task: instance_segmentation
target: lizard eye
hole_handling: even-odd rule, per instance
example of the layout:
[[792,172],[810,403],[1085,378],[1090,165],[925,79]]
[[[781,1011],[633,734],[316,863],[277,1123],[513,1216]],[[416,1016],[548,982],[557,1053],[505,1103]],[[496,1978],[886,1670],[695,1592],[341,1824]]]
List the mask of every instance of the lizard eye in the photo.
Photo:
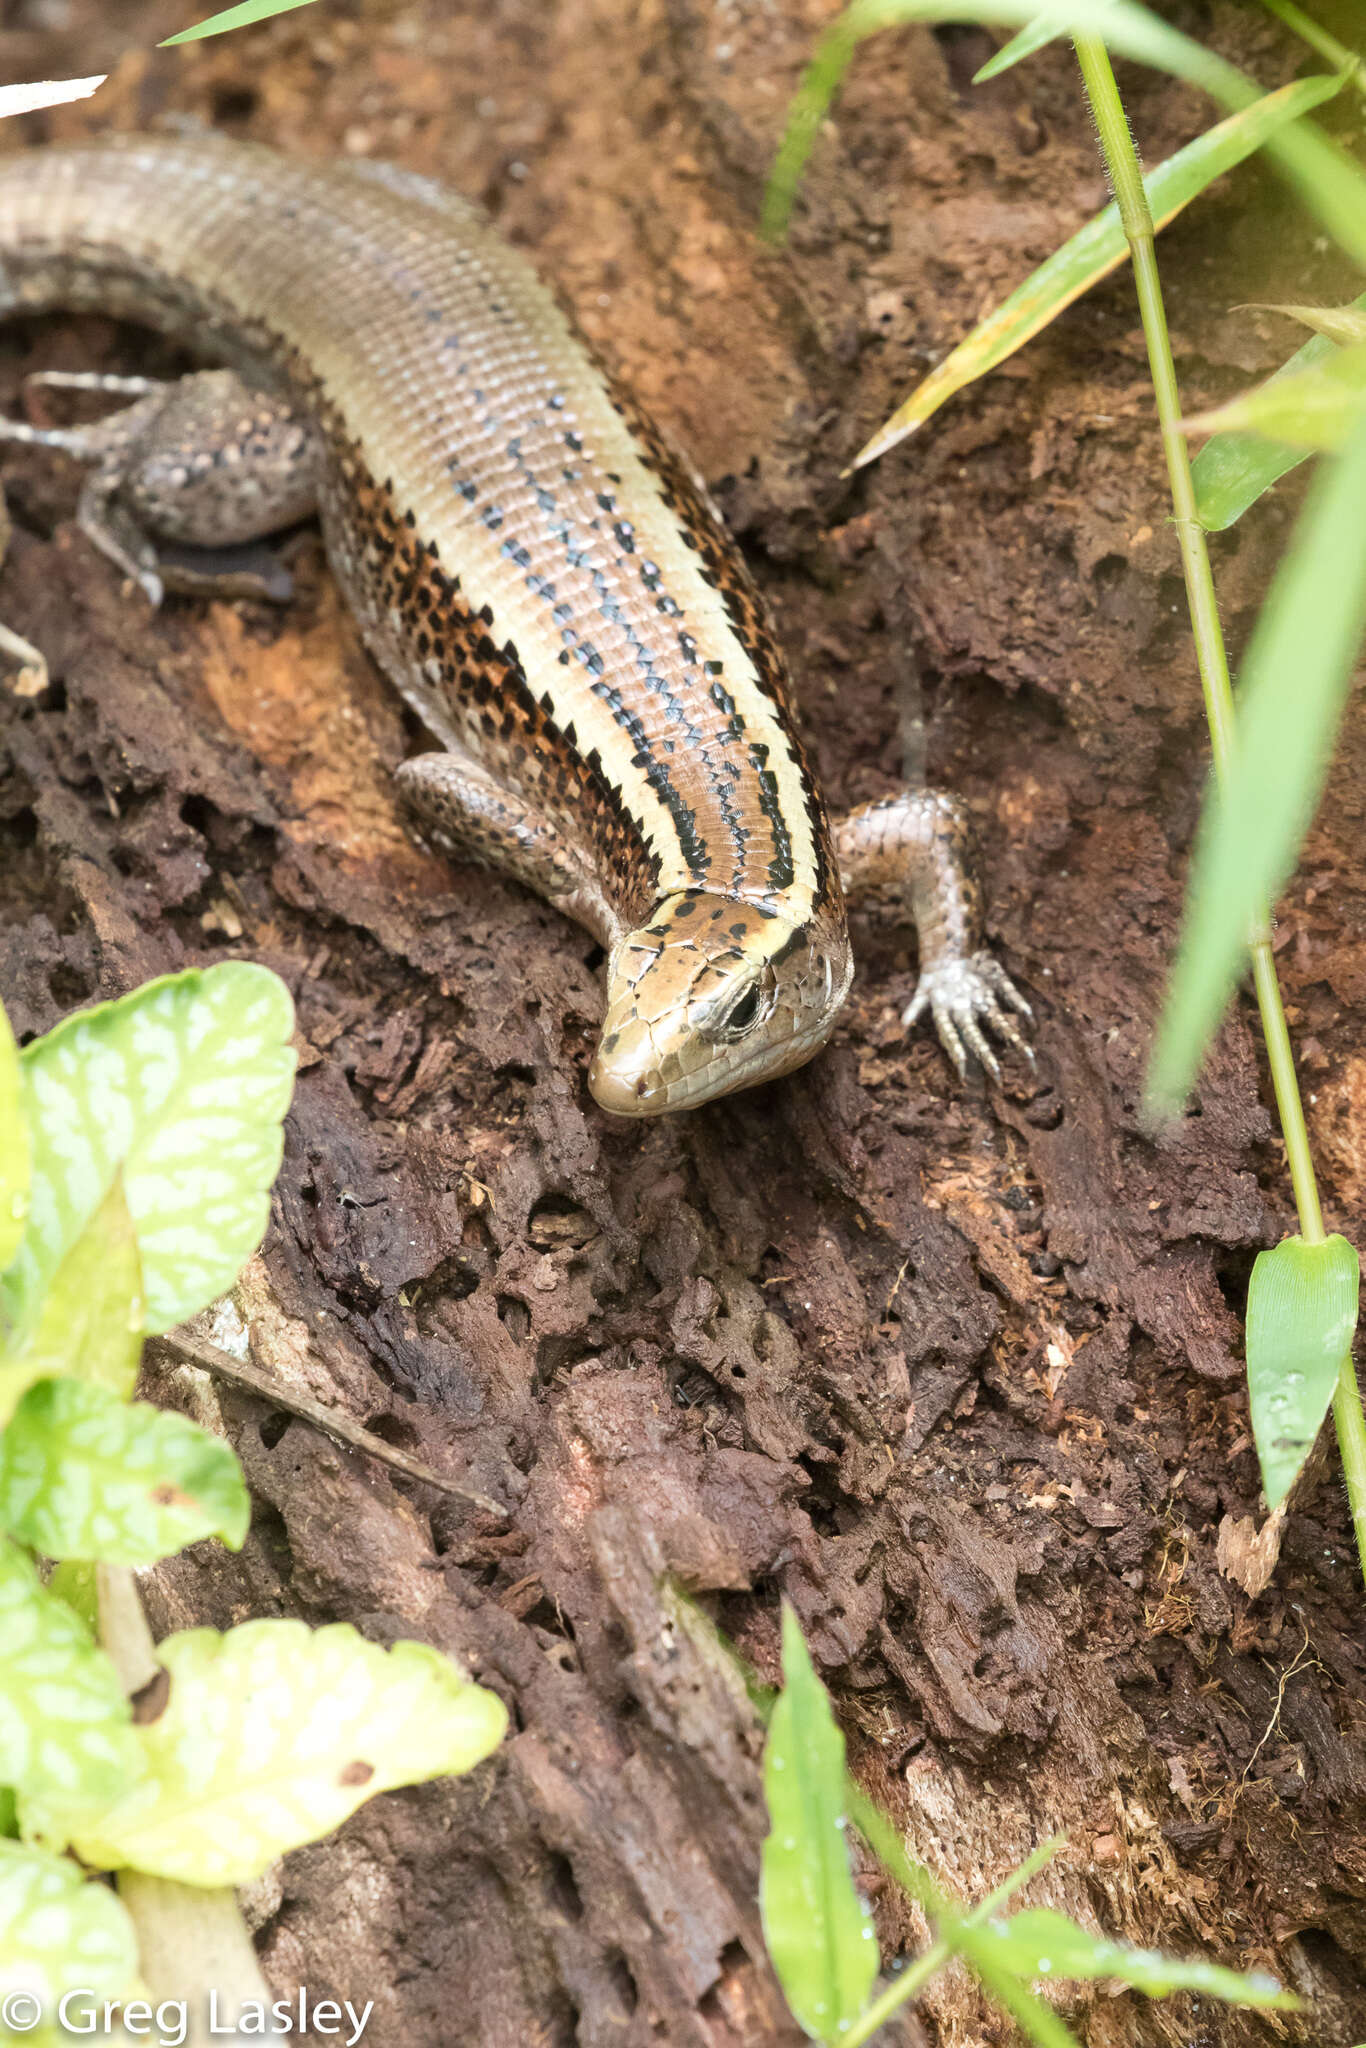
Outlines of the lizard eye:
[[770,1015],[774,1005],[776,990],[769,975],[765,974],[743,988],[728,1010],[718,1017],[708,1031],[707,1036],[722,1042],[734,1042],[749,1034]]
[[743,1034],[753,1027],[759,1017],[760,991],[757,982],[741,995],[728,1014],[725,1020],[725,1027],[728,1031]]

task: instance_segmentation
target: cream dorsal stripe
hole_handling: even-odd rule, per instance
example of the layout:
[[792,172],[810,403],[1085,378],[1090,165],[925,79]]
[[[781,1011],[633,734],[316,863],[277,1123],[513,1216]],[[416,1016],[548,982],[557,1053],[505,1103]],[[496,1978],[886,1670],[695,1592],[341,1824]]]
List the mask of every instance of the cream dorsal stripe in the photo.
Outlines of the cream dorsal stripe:
[[[45,194],[53,241],[108,242],[183,280],[241,323],[303,358],[366,462],[476,612],[491,611],[490,636],[500,653],[511,647],[532,694],[622,799],[657,865],[659,896],[695,885],[753,898],[779,897],[798,916],[810,913],[820,881],[819,805],[773,700],[773,684],[741,642],[686,520],[670,507],[602,379],[550,292],[472,207],[448,196],[439,207],[373,178],[267,157],[270,173],[245,194],[240,145],[155,143],[127,153],[127,196],[105,175],[96,196],[73,179],[65,195]],[[174,199],[149,222],[143,191],[149,171],[174,182]],[[735,786],[755,788],[761,808],[738,802]]]
[[0,159],[0,309],[93,308],[171,330],[221,366],[177,381],[83,379],[123,395],[123,409],[87,425],[53,429],[0,420],[0,439],[60,446],[89,465],[76,512],[82,531],[155,606],[175,569],[156,543],[227,548],[320,513],[329,562],[375,659],[436,739],[395,768],[402,795],[446,850],[502,867],[584,925],[605,948],[606,1014],[587,1084],[601,1106],[633,1117],[686,1107],[796,1068],[828,1037],[852,974],[843,886],[886,888],[915,915],[922,975],[906,1021],[929,1009],[954,1060],[993,1059],[980,1025],[1020,1043],[999,1002],[1022,1003],[981,942],[980,900],[962,859],[970,837],[962,805],[925,790],[877,800],[833,833],[792,722],[784,665],[743,562],[694,475],[598,364],[552,296],[474,208],[428,181],[389,167],[295,162],[256,146],[199,136],[118,139]]

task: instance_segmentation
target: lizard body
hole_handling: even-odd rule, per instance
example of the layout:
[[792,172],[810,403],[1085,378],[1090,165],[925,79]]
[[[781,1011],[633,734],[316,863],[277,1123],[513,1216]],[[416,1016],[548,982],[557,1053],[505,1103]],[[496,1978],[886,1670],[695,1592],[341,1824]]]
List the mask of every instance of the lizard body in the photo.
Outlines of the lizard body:
[[961,1070],[965,1043],[994,1068],[981,1022],[1021,1044],[1000,1003],[1026,1008],[981,942],[977,891],[963,863],[965,814],[950,797],[922,791],[872,805],[833,828],[793,722],[787,675],[757,592],[697,479],[592,357],[550,293],[474,207],[432,182],[378,165],[297,163],[255,146],[208,137],[116,138],[0,159],[0,314],[62,307],[99,310],[168,330],[231,367],[158,388],[133,379],[128,410],[89,428],[44,431],[5,423],[0,436],[64,445],[92,464],[81,519],[96,544],[160,598],[154,538],[227,543],[272,531],[318,506],[329,559],[373,655],[440,745],[399,770],[408,798],[450,845],[514,872],[593,931],[608,950],[606,1015],[589,1085],[604,1108],[636,1116],[684,1107],[797,1067],[828,1037],[852,976],[842,883],[899,889],[919,924],[923,979],[907,1019],[928,1006]]

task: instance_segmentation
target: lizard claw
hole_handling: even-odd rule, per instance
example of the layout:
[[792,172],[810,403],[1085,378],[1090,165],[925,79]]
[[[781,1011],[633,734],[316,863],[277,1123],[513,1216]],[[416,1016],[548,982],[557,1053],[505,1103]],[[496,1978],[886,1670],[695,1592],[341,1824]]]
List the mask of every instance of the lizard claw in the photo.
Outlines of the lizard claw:
[[163,602],[165,591],[165,585],[162,577],[151,565],[136,565],[133,570],[133,577],[142,590],[153,610],[158,610]]
[[986,1023],[997,1037],[1016,1048],[1033,1065],[1034,1053],[1002,1003],[1029,1019],[1031,1008],[990,952],[981,951],[971,957],[946,960],[923,971],[912,1000],[903,1013],[902,1022],[908,1029],[929,1011],[942,1044],[960,1077],[965,1077],[970,1052],[995,1081],[1001,1081],[999,1064],[981,1026]]

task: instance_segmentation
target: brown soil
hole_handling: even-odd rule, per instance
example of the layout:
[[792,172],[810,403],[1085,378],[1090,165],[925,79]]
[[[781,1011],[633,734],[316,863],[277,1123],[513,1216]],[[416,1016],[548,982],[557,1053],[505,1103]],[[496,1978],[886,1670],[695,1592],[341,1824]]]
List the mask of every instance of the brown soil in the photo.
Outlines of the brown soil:
[[[0,616],[45,647],[54,687],[2,709],[0,989],[21,1034],[169,968],[245,955],[276,967],[297,996],[303,1061],[268,1243],[247,1279],[260,1359],[414,1454],[515,1505],[510,1528],[389,1473],[253,1397],[220,1395],[257,1507],[244,1555],[193,1550],[157,1580],[157,1625],[285,1612],[426,1639],[465,1658],[514,1711],[502,1755],[471,1778],[378,1799],[329,1842],[290,1857],[256,1904],[272,1981],[376,2002],[372,2048],[795,2041],[764,1957],[756,1908],[759,1731],[663,1584],[674,1573],[772,1675],[780,1593],[797,1605],[862,1777],[948,1886],[978,1896],[1054,1830],[1069,1843],[1031,1892],[1119,1935],[1274,1968],[1315,2002],[1286,2023],[1094,1989],[1062,1994],[1076,2034],[1091,2044],[1353,2043],[1366,2035],[1363,1596],[1331,1454],[1298,1491],[1271,1583],[1250,1598],[1237,1523],[1260,1512],[1239,1355],[1239,1307],[1253,1254],[1293,1223],[1281,1153],[1247,1016],[1227,1028],[1184,1125],[1157,1147],[1136,1115],[1143,1063],[1174,932],[1207,757],[1131,288],[1122,275],[864,478],[838,471],[924,367],[1103,199],[1089,123],[1064,49],[974,91],[980,33],[910,31],[867,47],[819,147],[790,250],[762,251],[753,224],[784,107],[828,0],[408,0],[319,7],[183,52],[149,48],[195,13],[177,0],[17,0],[0,48],[6,77],[115,71],[93,105],[10,125],[11,141],[188,116],[304,154],[353,150],[438,174],[485,202],[571,298],[585,327],[705,471],[772,600],[832,802],[884,791],[898,771],[896,693],[915,667],[928,688],[930,763],[980,814],[995,941],[1037,1008],[1038,1075],[1013,1067],[1003,1095],[958,1083],[931,1038],[896,1024],[915,972],[909,935],[859,919],[860,979],[834,1046],[790,1082],[645,1129],[604,1119],[583,1086],[599,1000],[588,941],[511,884],[437,863],[406,839],[388,777],[410,741],[304,535],[290,609],[173,601],[153,620],[73,530],[74,472],[23,452],[5,464],[17,535],[0,586]],[[1278,935],[1331,1224],[1361,1239],[1366,1181],[1366,901],[1360,861],[1366,722],[1358,713]],[[1182,374],[1191,407],[1234,389],[1293,345],[1289,329],[1241,302],[1345,298],[1347,284],[1266,173],[1245,169],[1162,241]],[[163,345],[101,323],[52,322],[4,336],[2,400],[38,365],[163,365]],[[1291,518],[1292,485],[1217,548],[1225,619],[1240,646]],[[1217,0],[1189,22],[1276,84],[1299,58],[1261,14]],[[966,2044],[1007,2038],[965,1979],[950,1974],[896,2038]],[[1145,154],[1163,156],[1207,117],[1193,95],[1125,73]],[[869,1871],[886,1953],[917,1937],[914,1920]]]

